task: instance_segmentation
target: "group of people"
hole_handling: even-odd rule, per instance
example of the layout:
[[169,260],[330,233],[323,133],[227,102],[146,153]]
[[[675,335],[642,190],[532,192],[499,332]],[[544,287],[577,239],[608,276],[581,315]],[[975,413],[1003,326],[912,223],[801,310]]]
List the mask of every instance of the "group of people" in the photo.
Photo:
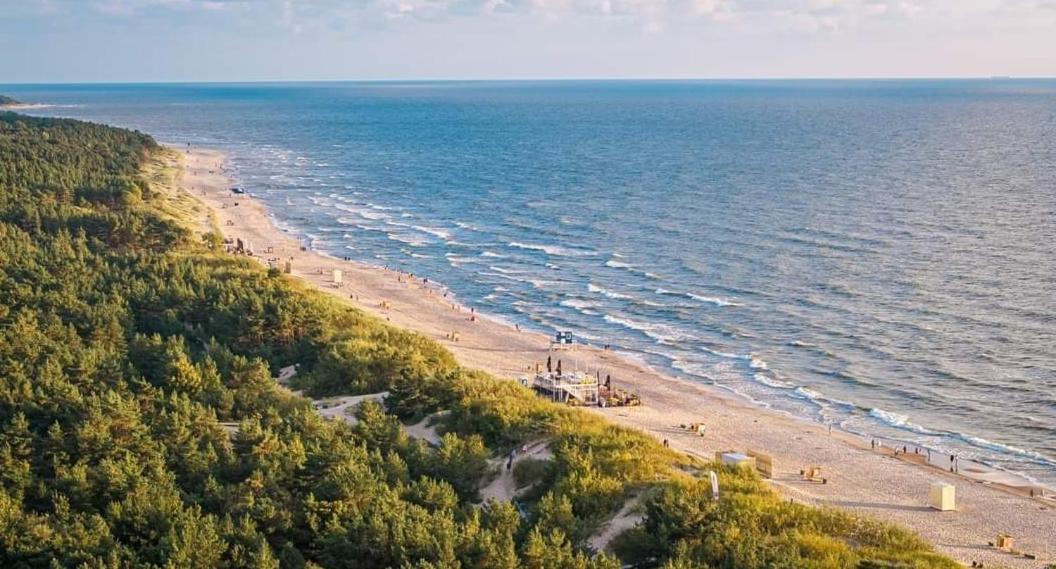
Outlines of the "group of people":
[[[950,454],[949,459],[949,471],[954,473],[959,472],[959,458],[954,454]],[[914,446],[914,455],[918,455],[926,454],[928,463],[932,463],[932,449],[924,449]],[[899,454],[908,455],[908,445],[903,444],[901,447],[893,446],[894,455],[898,456]],[[879,439],[871,439],[871,449],[876,450],[883,449],[884,445],[883,441]]]

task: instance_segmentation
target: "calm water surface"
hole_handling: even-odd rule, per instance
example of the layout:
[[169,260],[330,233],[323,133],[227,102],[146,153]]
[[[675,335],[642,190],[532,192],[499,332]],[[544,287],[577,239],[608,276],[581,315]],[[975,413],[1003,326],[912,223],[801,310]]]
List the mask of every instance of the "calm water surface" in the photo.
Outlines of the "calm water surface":
[[326,252],[413,271],[444,283],[469,305],[548,332],[569,329],[591,342],[612,344],[678,376],[731,389],[768,406],[857,432],[924,444],[1056,484],[1056,81],[820,81],[816,82],[579,82],[179,85],[3,86],[0,90],[19,99],[56,105],[33,113],[79,117],[140,129],[166,141],[211,145],[229,152],[238,181],[269,204],[280,222]]

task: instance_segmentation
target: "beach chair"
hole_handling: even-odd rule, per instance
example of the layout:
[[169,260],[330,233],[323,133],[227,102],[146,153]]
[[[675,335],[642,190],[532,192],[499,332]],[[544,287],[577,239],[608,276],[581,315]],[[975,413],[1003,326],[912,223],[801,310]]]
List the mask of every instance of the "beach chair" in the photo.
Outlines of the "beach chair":
[[806,481],[823,484],[827,484],[827,478],[822,477],[822,470],[820,466],[812,465],[800,471],[800,474]]

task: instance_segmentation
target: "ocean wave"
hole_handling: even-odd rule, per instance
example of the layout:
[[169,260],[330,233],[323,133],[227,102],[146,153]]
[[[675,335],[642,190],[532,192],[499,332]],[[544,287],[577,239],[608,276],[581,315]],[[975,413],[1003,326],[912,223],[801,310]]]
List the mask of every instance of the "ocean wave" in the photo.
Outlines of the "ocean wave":
[[404,235],[396,233],[386,233],[386,237],[391,240],[401,242],[414,247],[426,247],[430,242],[426,239],[410,235]]
[[578,257],[593,256],[597,254],[596,252],[582,249],[575,249],[553,245],[544,245],[529,243],[517,242],[509,242],[507,246],[521,249],[542,251],[549,255],[555,256],[572,257]]
[[588,300],[571,298],[573,299],[566,299],[561,301],[559,305],[571,308],[585,315],[592,316],[599,315],[599,312],[593,309],[600,308],[598,303]]
[[553,288],[563,284],[561,281],[552,280],[544,279],[533,279],[529,278],[524,280],[527,282],[534,288],[542,290],[542,289]]
[[485,250],[480,255],[481,257],[500,258],[508,258],[508,256],[497,253],[491,251]]
[[911,421],[908,416],[891,412],[878,408],[873,408],[868,411],[869,416],[880,421],[890,426],[924,435],[934,436],[938,436],[943,434],[925,428]]
[[613,316],[611,314],[607,314],[602,317],[606,321],[615,324],[640,332],[655,341],[662,344],[671,344],[694,340],[695,336],[688,332],[667,324],[637,321],[629,318]]
[[739,354],[727,352],[722,351],[711,348],[704,346],[700,347],[700,349],[707,353],[726,359],[743,360],[747,357]]
[[718,306],[743,306],[743,304],[738,302],[717,297],[707,297],[691,292],[682,292],[665,288],[658,288],[654,291],[659,295],[670,297],[680,297],[694,300],[700,302],[704,302]]
[[773,388],[786,390],[795,389],[796,387],[793,383],[786,382],[762,373],[756,373],[751,376],[755,381],[762,384]]
[[430,234],[443,240],[449,240],[451,237],[451,232],[442,229],[423,226],[417,225],[413,225],[412,228],[418,231]]
[[469,257],[452,253],[446,253],[445,257],[449,264],[455,267],[459,267],[465,264],[474,262],[477,260],[473,257]]
[[627,300],[632,300],[635,298],[629,295],[609,290],[591,283],[588,283],[587,288],[589,292],[600,294],[609,298]]
[[[384,213],[371,210],[371,209],[349,204],[332,204],[327,200],[322,203],[312,201],[319,205],[324,205],[333,207],[339,210],[354,214],[362,218],[374,221],[387,221],[391,220],[391,215]],[[312,199],[310,195],[309,199]]]
[[[483,276],[494,277],[521,284],[527,283],[527,280],[523,278],[519,278],[515,276],[499,273],[488,271],[481,271],[475,274]],[[465,261],[461,262],[455,261],[455,263],[460,263],[452,265],[458,267],[465,263]]]
[[702,302],[709,303],[722,307],[737,307],[744,306],[744,304],[718,297],[712,297],[694,294],[695,293],[685,293],[688,297]]
[[663,303],[643,298],[634,297],[631,301],[633,304],[647,307],[651,308],[655,308],[666,309],[671,307]]
[[610,259],[605,262],[604,265],[612,268],[631,269],[637,268],[634,265]]
[[963,433],[954,433],[953,436],[970,444],[976,447],[982,448],[1004,454],[1016,456],[1027,459],[1036,464],[1051,467],[1056,466],[1056,461],[1037,452],[1006,444],[992,441],[979,437]]
[[824,395],[819,392],[809,388],[801,386],[794,388],[792,391],[795,395],[802,399],[808,400],[821,406],[821,402],[825,399]]
[[698,362],[692,362],[680,359],[675,359],[670,363],[673,368],[691,375],[708,378],[710,379],[707,366]]
[[494,266],[488,266],[488,269],[505,275],[526,274],[528,273],[528,271],[522,270],[507,269],[502,267]]

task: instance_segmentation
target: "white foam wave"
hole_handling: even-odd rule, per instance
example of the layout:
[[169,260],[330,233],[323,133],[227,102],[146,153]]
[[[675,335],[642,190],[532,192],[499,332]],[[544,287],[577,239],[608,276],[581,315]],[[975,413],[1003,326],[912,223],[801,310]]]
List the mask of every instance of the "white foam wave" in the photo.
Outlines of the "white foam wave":
[[891,426],[925,435],[936,435],[940,434],[925,428],[912,422],[908,416],[891,412],[878,408],[872,408],[868,413],[869,416]]
[[589,292],[600,294],[613,299],[634,300],[633,296],[609,290],[591,283],[588,283],[587,288]]
[[499,273],[508,275],[515,274],[525,274],[525,271],[516,270],[503,268],[504,267],[493,266],[489,266],[488,269]]
[[561,281],[550,280],[544,279],[526,279],[526,281],[533,286],[533,288],[539,289],[554,288],[561,285]]
[[753,379],[759,383],[778,389],[794,389],[795,385],[777,379],[761,373],[753,373]]
[[1009,454],[1016,455],[1027,458],[1036,463],[1051,466],[1056,466],[1056,461],[1053,460],[1039,453],[1010,445],[992,441],[979,437],[958,432],[955,436],[975,446],[1005,454]]
[[479,255],[483,257],[498,258],[508,258],[508,256],[497,253],[490,251],[486,250]]
[[654,292],[659,295],[676,296],[687,298],[698,301],[713,304],[722,307],[737,307],[742,306],[744,304],[719,297],[706,296],[693,293],[681,292],[663,288],[657,288]]
[[508,247],[530,250],[534,250],[541,251],[553,256],[576,257],[591,256],[596,255],[596,252],[579,249],[572,249],[567,247],[518,242],[509,242]]
[[622,326],[626,328],[638,331],[657,342],[663,344],[669,344],[692,340],[696,338],[688,332],[666,324],[643,322],[624,317],[618,317],[607,314],[602,317],[608,322]]
[[705,347],[701,347],[702,350],[713,355],[728,359],[734,359],[738,360],[745,359],[745,357],[735,353],[725,352]]
[[441,239],[445,240],[449,240],[451,237],[451,233],[445,230],[437,228],[427,227],[428,226],[413,225],[412,228],[419,231],[433,235]]
[[599,312],[593,309],[599,308],[599,304],[590,300],[574,299],[567,299],[560,302],[560,305],[572,308],[581,313],[590,316],[595,316],[599,314]]
[[452,253],[446,253],[445,257],[450,265],[454,267],[459,267],[467,263],[473,263],[476,259],[472,257],[468,257]]
[[636,267],[629,263],[627,263],[610,259],[604,263],[604,265],[613,268],[629,269],[633,269]]
[[800,386],[793,389],[793,393],[794,393],[801,398],[817,403],[824,399],[824,396],[819,392],[809,388]]
[[429,241],[426,239],[411,235],[404,235],[396,233],[386,233],[386,237],[391,240],[401,242],[414,247],[423,247],[428,245]]
[[676,359],[672,361],[671,366],[674,368],[689,374],[702,377],[709,377],[706,365],[696,362],[689,362],[684,360]]
[[712,297],[694,294],[695,293],[687,293],[686,295],[690,298],[703,302],[714,304],[721,307],[737,307],[742,306],[744,304],[718,297]]

